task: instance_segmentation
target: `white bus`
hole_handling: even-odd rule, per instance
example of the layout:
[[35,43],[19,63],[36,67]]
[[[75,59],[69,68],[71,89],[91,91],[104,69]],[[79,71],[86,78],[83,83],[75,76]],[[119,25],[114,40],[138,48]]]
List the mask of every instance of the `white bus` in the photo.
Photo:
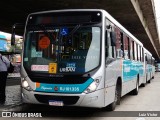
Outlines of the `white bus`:
[[[154,78],[155,72],[155,68],[154,63],[155,65],[155,60],[152,55],[148,50],[144,48],[145,58],[145,68],[146,80],[146,84],[147,82],[150,83],[151,79]],[[144,84],[143,86],[145,86]]]
[[59,10],[40,12],[30,14],[27,19],[25,28],[21,70],[22,92],[22,98],[24,103],[45,104],[56,106],[81,106],[102,108],[108,106],[111,110],[115,109],[116,104],[120,104],[120,98],[130,92],[135,95],[138,95],[139,86],[146,83],[145,64],[145,58],[143,44],[137,39],[119,23],[110,15],[105,10],[93,9],[74,9],[72,10]]
[[158,72],[160,72],[160,63],[156,63],[155,71]]
[[156,69],[155,71],[155,66],[156,62],[155,64],[155,59],[152,55],[152,78],[150,79],[154,79],[155,73]]

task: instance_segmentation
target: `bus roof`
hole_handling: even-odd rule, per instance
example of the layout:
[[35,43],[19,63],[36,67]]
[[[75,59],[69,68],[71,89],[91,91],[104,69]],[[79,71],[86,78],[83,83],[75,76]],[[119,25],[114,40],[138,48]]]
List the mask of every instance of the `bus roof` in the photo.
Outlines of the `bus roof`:
[[82,11],[101,11],[102,12],[106,10],[100,9],[63,9],[59,10],[53,10],[45,11],[35,12],[28,15],[37,14],[49,13],[56,12],[69,12]]
[[152,55],[145,47],[144,49],[144,53],[146,53],[150,55],[151,57]]
[[144,45],[134,36],[125,28],[116,20],[106,11],[104,11],[106,16],[109,20],[113,22],[113,24],[114,24],[118,27],[129,36],[137,43],[142,46]]

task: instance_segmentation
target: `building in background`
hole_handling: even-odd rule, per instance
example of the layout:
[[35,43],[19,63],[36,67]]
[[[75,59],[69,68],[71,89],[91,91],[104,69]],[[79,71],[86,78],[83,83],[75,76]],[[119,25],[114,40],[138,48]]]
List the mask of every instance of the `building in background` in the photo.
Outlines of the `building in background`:
[[11,34],[3,32],[0,31],[0,52],[18,52],[16,51],[21,52],[22,48],[22,45],[23,41],[22,36],[20,36],[16,35],[16,39],[15,43],[16,41],[15,46],[11,46]]
[[0,34],[0,51],[6,52],[7,50],[7,40],[5,36]]
[[21,60],[21,56],[22,46],[23,40],[21,36],[16,36],[16,41],[14,42],[16,42],[14,46],[11,46],[11,34],[2,32],[0,32],[0,53],[1,53],[7,57],[8,57],[11,62],[12,62],[15,67],[14,71],[13,73],[9,73],[8,77],[10,78],[15,77],[13,78],[18,77],[20,77],[19,71],[20,73]]

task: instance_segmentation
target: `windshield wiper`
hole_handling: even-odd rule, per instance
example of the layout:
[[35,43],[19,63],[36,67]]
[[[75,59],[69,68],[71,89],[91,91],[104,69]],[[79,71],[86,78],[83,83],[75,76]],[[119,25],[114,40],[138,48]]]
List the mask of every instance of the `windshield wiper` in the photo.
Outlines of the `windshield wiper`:
[[44,32],[49,38],[53,44],[56,44],[56,40],[55,43],[52,37],[49,33],[48,31],[47,33],[47,30],[44,24],[42,24],[38,26],[41,27]]
[[75,26],[69,34],[68,37],[69,37],[75,33],[75,32],[83,25],[79,24]]
[[53,44],[56,44],[56,40],[55,43],[51,35],[47,30],[45,25],[43,24],[39,24],[37,25],[29,25],[29,28],[26,28],[32,31],[36,31],[41,30],[44,32],[47,37],[49,37],[49,38]]

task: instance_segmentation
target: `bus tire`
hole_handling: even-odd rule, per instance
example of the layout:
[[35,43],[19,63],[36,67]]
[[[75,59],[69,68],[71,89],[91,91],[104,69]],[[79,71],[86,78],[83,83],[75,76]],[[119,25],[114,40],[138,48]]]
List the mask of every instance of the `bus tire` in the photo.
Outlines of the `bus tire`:
[[117,94],[117,89],[116,87],[115,95],[114,102],[112,102],[109,106],[108,104],[107,108],[109,111],[114,111],[116,107],[118,97]]
[[144,83],[140,86],[145,87],[146,85],[146,83]]
[[108,107],[109,112],[110,111],[114,111],[116,107],[116,105],[120,105],[121,91],[121,81],[120,78],[117,82],[115,91],[115,95],[114,102],[112,102]]
[[139,76],[137,76],[136,88],[132,91],[131,92],[132,95],[138,95],[139,87]]
[[[116,89],[117,87],[118,92],[117,93],[117,103],[115,104],[120,105],[121,97],[121,88],[122,84],[120,83],[118,83]],[[120,80],[119,79],[119,81],[120,81]]]
[[149,78],[148,83],[151,83],[151,72],[150,74],[150,80]]

